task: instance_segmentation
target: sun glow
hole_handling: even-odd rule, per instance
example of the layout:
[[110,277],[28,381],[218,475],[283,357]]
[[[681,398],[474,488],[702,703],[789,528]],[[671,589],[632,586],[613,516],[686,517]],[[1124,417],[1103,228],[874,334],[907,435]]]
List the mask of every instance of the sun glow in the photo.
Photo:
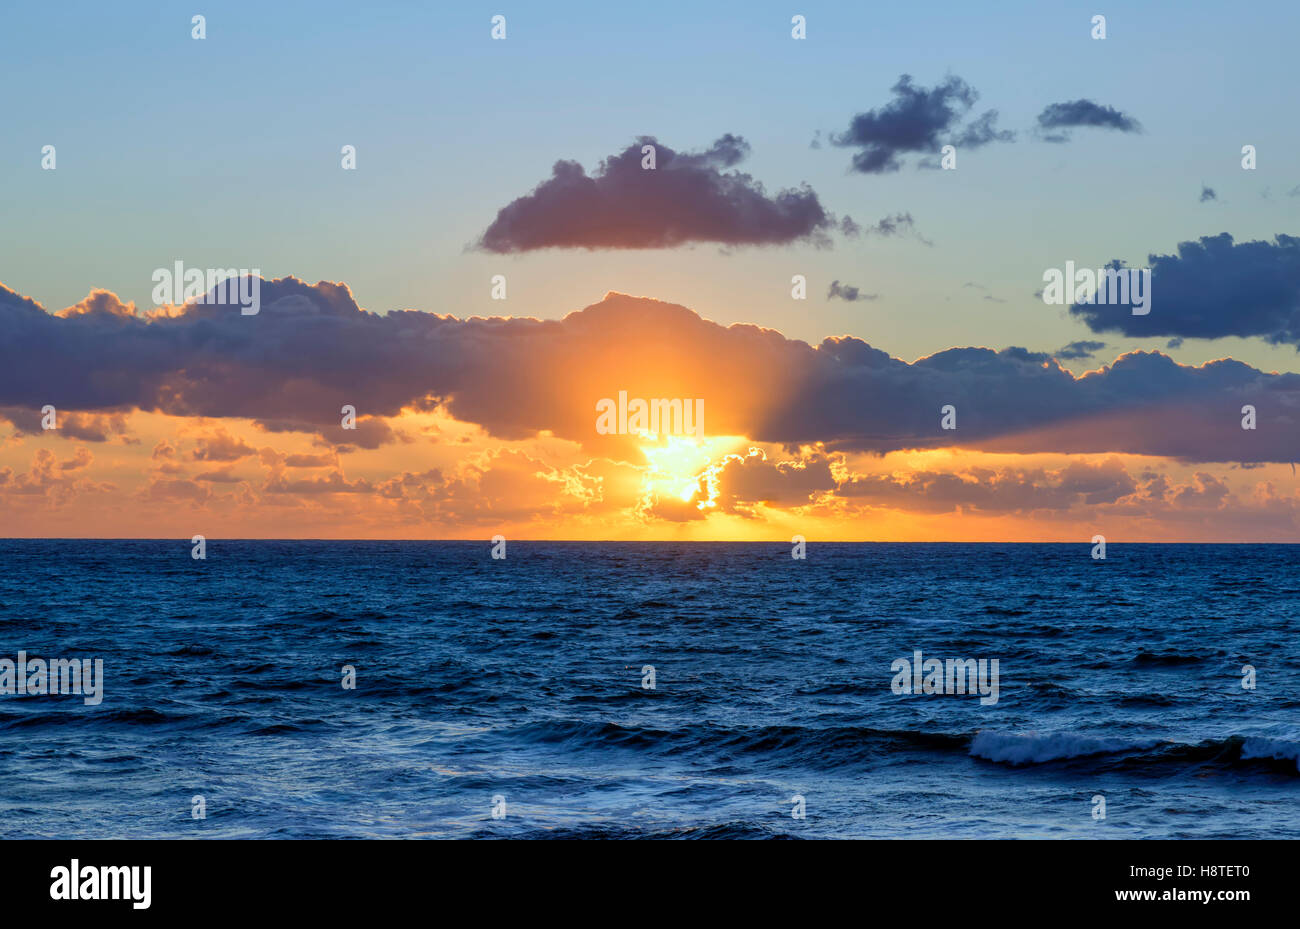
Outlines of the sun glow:
[[640,433],[647,465],[644,470],[642,489],[642,505],[652,505],[658,500],[675,499],[684,504],[694,504],[700,511],[716,507],[718,489],[714,466],[736,440],[729,437],[705,439],[668,435],[657,436],[647,433]]

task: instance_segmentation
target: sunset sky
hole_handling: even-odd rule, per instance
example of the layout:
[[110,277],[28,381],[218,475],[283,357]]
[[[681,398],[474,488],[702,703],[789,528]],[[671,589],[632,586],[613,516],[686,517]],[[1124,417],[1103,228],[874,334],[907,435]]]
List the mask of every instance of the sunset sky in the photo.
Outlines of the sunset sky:
[[[12,76],[0,104],[0,537],[622,539],[1084,541],[1295,541],[1300,522],[1300,170],[1300,129],[1291,104],[1300,6],[1182,3],[1102,4],[984,3],[933,16],[923,7],[822,4],[374,4],[32,5],[0,12],[0,51]],[[1152,310],[1043,303],[1043,273],[1066,265],[1152,268]],[[703,399],[703,438],[600,435],[595,404],[624,390],[632,397]],[[261,311],[154,299],[155,270],[185,267],[259,270]],[[807,16],[807,40],[791,39],[792,14]],[[957,146],[955,171],[937,165],[944,144]],[[490,38],[492,15],[507,16],[507,39]],[[342,406],[356,406],[358,429],[340,428]],[[1107,38],[1090,38],[1095,12],[1107,15]],[[957,429],[942,429],[940,408],[955,405]],[[206,39],[191,38],[193,14],[206,15]],[[57,429],[40,428],[44,405],[57,408]],[[356,170],[340,166],[344,145],[356,146]],[[1256,147],[1257,168],[1242,169],[1242,146]],[[1257,429],[1241,428],[1246,404],[1257,408]],[[793,276],[807,279],[806,299],[792,298]]]

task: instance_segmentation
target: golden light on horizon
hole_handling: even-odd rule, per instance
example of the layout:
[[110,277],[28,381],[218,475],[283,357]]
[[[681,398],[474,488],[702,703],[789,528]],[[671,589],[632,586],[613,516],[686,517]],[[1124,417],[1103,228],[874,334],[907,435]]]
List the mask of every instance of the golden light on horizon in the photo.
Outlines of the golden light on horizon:
[[737,437],[715,437],[700,439],[685,436],[659,435],[642,432],[639,436],[646,461],[642,483],[642,505],[653,504],[655,499],[674,498],[684,503],[696,502],[697,509],[704,510],[715,507],[719,492],[716,473],[722,459],[741,439]]

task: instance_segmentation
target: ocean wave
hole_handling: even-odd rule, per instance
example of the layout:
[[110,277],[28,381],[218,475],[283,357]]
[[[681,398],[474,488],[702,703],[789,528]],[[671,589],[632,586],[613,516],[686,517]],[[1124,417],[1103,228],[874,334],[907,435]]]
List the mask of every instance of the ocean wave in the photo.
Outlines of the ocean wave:
[[1156,739],[1128,741],[1069,733],[1038,734],[1034,733],[1015,734],[980,731],[970,744],[970,754],[987,760],[1015,765],[1043,763],[1066,759],[1122,752],[1147,750],[1161,743]]
[[967,735],[908,730],[890,730],[853,726],[808,727],[785,725],[729,728],[709,725],[666,729],[643,728],[609,723],[564,719],[529,724],[496,733],[512,743],[562,745],[569,749],[631,749],[674,754],[702,751],[716,757],[718,753],[734,756],[773,756],[796,759],[811,766],[834,766],[882,758],[901,749],[948,751],[964,749],[969,741]]
[[1068,763],[1086,759],[1097,769],[1125,770],[1131,773],[1162,774],[1170,769],[1203,768],[1209,770],[1268,770],[1282,774],[1300,773],[1300,743],[1267,738],[1235,735],[1193,743],[1179,742],[1169,739],[1122,739],[1091,736],[1077,733],[1002,733],[981,730],[972,740],[969,754],[990,761],[1014,766]]
[[871,766],[915,754],[963,755],[1016,768],[1052,764],[1086,765],[1091,769],[1155,775],[1191,768],[1300,774],[1300,743],[1235,735],[1194,743],[1165,738],[1128,738],[1072,732],[1033,732],[1013,733],[982,730],[974,734],[849,726],[810,727],[787,725],[736,728],[710,725],[660,729],[572,719],[554,719],[492,733],[514,745],[553,746],[571,752],[623,750],[668,758],[701,755],[716,763],[796,765],[822,769]]
[[1146,665],[1178,666],[1198,663],[1204,660],[1201,656],[1187,654],[1171,653],[1163,654],[1141,651],[1132,660],[1133,664]]
[[209,656],[214,654],[214,650],[206,646],[194,644],[179,646],[164,653],[170,656],[192,656],[196,657],[203,656]]
[[1279,761],[1287,761],[1295,763],[1298,772],[1300,772],[1300,743],[1263,737],[1251,737],[1244,740],[1241,747],[1241,758],[1246,759],[1267,759]]
[[539,840],[565,840],[588,839],[621,840],[708,840],[715,839],[738,840],[794,840],[800,837],[761,824],[742,821],[731,821],[721,823],[693,826],[655,826],[637,827],[608,824],[536,829],[521,834],[487,828],[472,835],[475,839],[512,838]]

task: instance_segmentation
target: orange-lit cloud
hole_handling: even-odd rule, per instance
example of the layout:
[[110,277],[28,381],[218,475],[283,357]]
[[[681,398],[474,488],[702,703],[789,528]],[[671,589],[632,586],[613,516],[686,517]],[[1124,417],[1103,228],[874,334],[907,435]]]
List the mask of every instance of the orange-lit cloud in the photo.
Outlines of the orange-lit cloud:
[[[1020,349],[953,348],[908,364],[849,336],[813,347],[756,325],[719,326],[680,306],[615,294],[562,320],[458,318],[410,311],[378,315],[360,309],[345,286],[265,281],[261,314],[194,304],[171,316],[142,314],[104,290],[57,315],[7,290],[0,291],[0,416],[14,427],[0,448],[0,516],[12,535],[409,537],[650,538],[966,538],[1086,538],[1102,527],[1133,538],[1291,539],[1300,524],[1291,459],[1300,456],[1300,377],[1263,373],[1229,358],[1195,368],[1154,353],[1133,353],[1078,377],[1045,356]],[[705,409],[704,436],[601,435],[595,428],[597,401],[622,392],[641,397],[701,398]],[[1242,430],[1240,407],[1256,406],[1259,429]],[[41,407],[58,408],[58,428],[43,430]],[[942,429],[940,407],[955,406],[957,429]],[[344,428],[342,408],[356,408],[356,428]]]

